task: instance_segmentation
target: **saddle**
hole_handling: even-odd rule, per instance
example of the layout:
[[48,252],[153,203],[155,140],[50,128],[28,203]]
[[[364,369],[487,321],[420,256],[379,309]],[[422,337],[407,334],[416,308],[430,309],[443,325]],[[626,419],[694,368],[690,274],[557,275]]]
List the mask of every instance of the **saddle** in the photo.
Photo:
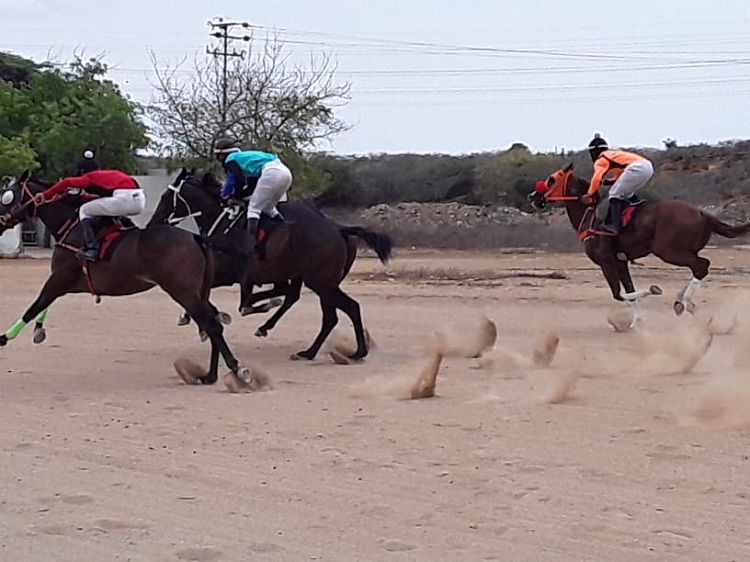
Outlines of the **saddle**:
[[[578,231],[580,240],[582,241],[592,236],[600,236],[613,237],[614,234],[600,229],[601,223],[597,219],[595,209],[586,210]],[[636,194],[626,201],[627,204],[623,208],[621,212],[621,232],[625,231],[631,228],[635,217],[639,210],[647,204],[646,200],[639,198]],[[605,221],[610,217],[607,214]]]
[[[214,246],[220,251],[232,254],[240,254],[243,242],[246,223],[242,220],[245,215],[244,205],[235,207],[226,207],[205,235],[214,241]],[[262,213],[259,223],[255,251],[252,256],[256,261],[265,259],[267,243],[271,235],[284,221],[272,218]]]
[[[124,238],[125,234],[139,229],[129,217],[97,217],[92,220],[92,225],[100,244],[98,261],[109,261],[118,245]],[[76,253],[84,247],[82,229],[77,219],[56,245],[67,249]]]

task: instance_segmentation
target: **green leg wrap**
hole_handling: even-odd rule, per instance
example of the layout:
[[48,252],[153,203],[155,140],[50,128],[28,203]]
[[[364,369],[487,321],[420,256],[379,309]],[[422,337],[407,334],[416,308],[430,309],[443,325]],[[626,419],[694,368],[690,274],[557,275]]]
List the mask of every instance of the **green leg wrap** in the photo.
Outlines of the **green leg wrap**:
[[8,339],[12,339],[16,338],[26,325],[26,323],[22,319],[18,319],[13,325],[5,334]]
[[49,309],[45,309],[37,315],[35,319],[36,324],[37,323],[42,323],[45,321],[48,310]]

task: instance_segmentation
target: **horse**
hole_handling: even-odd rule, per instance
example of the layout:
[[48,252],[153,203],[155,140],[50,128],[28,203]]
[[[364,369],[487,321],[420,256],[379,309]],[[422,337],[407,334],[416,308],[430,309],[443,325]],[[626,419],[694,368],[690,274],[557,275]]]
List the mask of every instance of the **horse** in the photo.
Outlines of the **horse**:
[[[322,312],[322,323],[318,335],[309,347],[292,355],[292,359],[314,359],[328,336],[338,322],[337,310],[344,312],[352,321],[357,347],[348,359],[361,360],[369,353],[359,304],[339,287],[352,267],[360,239],[374,250],[382,263],[386,265],[392,253],[392,240],[387,234],[374,232],[362,227],[339,226],[306,203],[284,202],[277,206],[286,220],[278,222],[265,216],[261,217],[260,231],[264,237],[264,256],[251,256],[248,282],[242,283],[243,295],[240,306],[241,311],[248,311],[254,302],[275,296],[284,296],[284,301],[275,314],[256,330],[255,335],[263,338],[300,297],[303,284],[318,295]],[[223,205],[219,195],[221,185],[209,172],[199,178],[184,168],[163,194],[149,224],[166,223],[172,224],[193,216],[201,230],[218,248],[223,237],[231,236],[232,228],[245,229],[246,217],[241,207]],[[237,259],[247,259],[228,249],[224,254],[220,254],[214,286],[227,286],[241,281],[237,265]],[[252,296],[252,285],[273,284],[273,288]]]
[[71,293],[92,293],[99,302],[101,296],[121,296],[139,293],[158,286],[193,316],[211,341],[209,371],[196,379],[203,384],[214,384],[217,380],[219,355],[231,371],[225,381],[228,386],[250,388],[253,382],[249,370],[239,363],[223,337],[223,328],[217,318],[217,310],[208,300],[216,262],[214,250],[191,233],[168,225],[159,225],[124,231],[108,259],[92,263],[76,258],[77,212],[81,197],[66,194],[44,203],[37,196],[49,186],[29,179],[28,170],[15,181],[0,191],[0,234],[21,222],[35,218],[39,218],[55,236],[56,244],[51,260],[51,273],[36,299],[10,329],[0,335],[0,347],[15,338],[32,319],[36,319],[35,342],[43,339],[43,323],[48,309],[56,299]]
[[692,314],[696,307],[691,297],[709,272],[710,261],[698,255],[714,233],[730,239],[750,233],[750,222],[737,225],[730,225],[689,203],[677,200],[648,203],[642,201],[628,207],[623,212],[631,214],[630,221],[617,236],[598,230],[596,226],[597,197],[589,206],[582,199],[589,189],[589,181],[574,175],[572,163],[553,173],[528,196],[534,208],[543,208],[547,202],[563,202],[572,226],[577,230],[587,256],[600,267],[615,300],[632,302],[634,309],[633,327],[640,319],[637,303],[639,299],[651,294],[662,294],[658,285],[636,292],[630,275],[628,262],[653,254],[668,264],[690,268],[693,277],[678,293],[673,304],[673,310],[679,317],[686,310]]

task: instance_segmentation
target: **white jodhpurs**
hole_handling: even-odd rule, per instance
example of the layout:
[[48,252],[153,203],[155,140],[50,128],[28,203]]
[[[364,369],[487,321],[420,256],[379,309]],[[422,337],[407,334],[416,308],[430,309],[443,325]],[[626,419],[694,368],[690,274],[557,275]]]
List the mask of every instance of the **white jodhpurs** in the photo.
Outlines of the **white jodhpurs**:
[[276,208],[277,203],[284,197],[292,182],[292,175],[290,170],[278,159],[267,163],[262,167],[262,171],[257,183],[255,189],[249,199],[247,210],[247,218],[252,218],[259,219],[262,213],[266,213],[269,217],[275,217],[280,213]]
[[103,197],[88,202],[82,205],[79,210],[79,218],[82,220],[100,216],[108,216],[112,217],[123,216],[133,216],[141,213],[145,209],[146,201],[145,194],[142,189],[121,189],[113,191],[112,197]]
[[627,200],[634,195],[637,190],[647,183],[653,174],[653,167],[650,161],[646,160],[630,163],[622,172],[610,189],[608,196],[609,199],[617,198],[618,199]]

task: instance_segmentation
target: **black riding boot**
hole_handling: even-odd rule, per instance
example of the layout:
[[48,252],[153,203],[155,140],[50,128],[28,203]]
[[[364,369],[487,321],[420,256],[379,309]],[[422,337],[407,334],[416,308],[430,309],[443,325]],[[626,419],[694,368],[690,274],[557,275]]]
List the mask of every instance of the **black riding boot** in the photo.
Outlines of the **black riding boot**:
[[609,207],[606,221],[602,226],[602,230],[616,235],[620,233],[622,217],[622,212],[627,202],[616,198],[609,199]]
[[256,250],[257,240],[258,242],[259,219],[255,218],[249,218],[247,224],[247,231],[250,236],[248,238],[248,242],[252,251],[250,252],[252,253]]
[[90,219],[85,219],[80,222],[83,230],[84,248],[82,249],[76,254],[79,259],[94,262],[98,260],[99,246],[99,242],[94,230]]

